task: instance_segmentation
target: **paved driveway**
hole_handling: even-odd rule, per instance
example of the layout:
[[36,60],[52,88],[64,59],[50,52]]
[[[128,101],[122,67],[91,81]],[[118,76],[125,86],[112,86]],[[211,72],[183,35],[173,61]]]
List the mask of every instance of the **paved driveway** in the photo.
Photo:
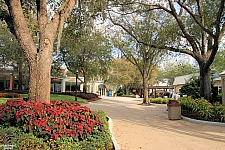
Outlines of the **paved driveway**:
[[103,97],[102,100],[94,103],[87,104],[85,105],[93,110],[101,110],[105,111],[108,116],[112,119],[113,123],[113,129],[114,135],[121,149],[122,150],[140,150],[138,149],[147,150],[225,150],[225,127],[221,127],[198,124],[193,123],[182,120],[168,120],[167,114],[165,111],[167,106],[163,104],[154,104],[150,106],[146,106],[138,105],[142,102],[137,100],[139,99],[133,98],[107,97]]

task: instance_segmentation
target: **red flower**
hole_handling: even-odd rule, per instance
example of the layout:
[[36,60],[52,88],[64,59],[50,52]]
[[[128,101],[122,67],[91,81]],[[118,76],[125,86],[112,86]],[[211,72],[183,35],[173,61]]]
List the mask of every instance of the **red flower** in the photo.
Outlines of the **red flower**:
[[44,121],[42,121],[41,120],[40,125],[41,127],[45,126],[44,127],[48,124]]
[[36,120],[32,123],[37,126],[38,125],[40,121],[38,120]]
[[56,140],[58,138],[59,134],[53,134],[49,137]]
[[26,115],[30,115],[30,110],[26,110],[28,111],[25,111]]
[[[51,104],[47,104],[42,102],[34,102],[30,101],[26,102],[20,99],[13,101],[8,101],[7,104],[0,105],[0,120],[6,112],[9,112],[8,119],[12,116],[16,118],[16,124],[25,126],[24,130],[33,130],[36,136],[43,136],[42,133],[52,139],[56,139],[65,135],[69,136],[74,137],[78,134],[82,135],[83,134],[87,134],[94,130],[93,126],[96,125],[96,126],[103,125],[99,120],[97,115],[92,113],[90,109],[77,103],[72,102],[72,103],[69,102],[51,101]],[[25,120],[20,121],[23,116]],[[38,132],[41,130],[42,132]]]
[[54,129],[52,127],[48,127],[46,128],[45,129],[46,132],[50,132]]
[[33,128],[33,126],[29,125],[28,128],[30,130],[34,129]]
[[76,135],[76,134],[71,133],[70,136],[74,138]]

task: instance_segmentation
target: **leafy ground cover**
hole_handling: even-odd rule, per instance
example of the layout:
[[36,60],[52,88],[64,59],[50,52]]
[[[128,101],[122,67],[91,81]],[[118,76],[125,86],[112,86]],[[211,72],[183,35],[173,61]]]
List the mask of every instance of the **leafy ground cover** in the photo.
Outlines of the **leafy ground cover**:
[[151,103],[164,104],[168,104],[169,100],[173,100],[173,98],[150,98]]
[[112,148],[112,142],[105,113],[101,111],[93,112],[88,108],[86,106],[82,106],[78,103],[73,102],[55,101],[51,101],[50,104],[39,102],[24,101],[23,99],[18,99],[14,100],[9,100],[4,104],[0,104],[0,141],[4,141],[4,136],[7,134],[13,136],[12,144],[16,145],[16,149],[41,149],[45,150],[50,149],[58,149],[77,150],[86,149],[90,150],[95,149],[103,150],[108,150]]
[[[225,106],[218,102],[213,103],[213,104],[209,102],[203,98],[197,98],[195,99],[191,97],[180,97],[178,101],[181,105],[182,111],[182,115],[190,118],[207,121],[220,122],[225,122]],[[169,100],[174,100],[171,98],[151,98],[151,103],[164,104],[168,104]]]
[[203,98],[194,99],[191,97],[182,97],[177,101],[181,104],[182,108],[182,115],[188,117],[195,119],[208,121],[219,122],[225,122],[225,106],[218,102],[213,103],[213,104],[209,102]]

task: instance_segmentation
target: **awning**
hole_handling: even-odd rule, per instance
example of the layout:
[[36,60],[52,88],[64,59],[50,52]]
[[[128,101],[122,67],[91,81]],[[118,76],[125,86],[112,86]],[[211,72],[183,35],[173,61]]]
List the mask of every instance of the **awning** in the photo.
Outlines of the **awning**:
[[101,84],[97,87],[100,88],[105,88],[107,87],[103,84]]

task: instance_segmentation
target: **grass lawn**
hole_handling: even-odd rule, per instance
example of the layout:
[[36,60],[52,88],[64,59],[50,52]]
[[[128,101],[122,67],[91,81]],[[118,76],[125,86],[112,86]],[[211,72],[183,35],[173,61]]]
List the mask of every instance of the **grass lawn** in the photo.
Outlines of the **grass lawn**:
[[[70,95],[55,94],[51,94],[50,96],[51,100],[61,100],[69,102],[73,102],[75,101],[75,97]],[[0,98],[0,104],[5,103],[7,100],[12,99],[14,98]],[[77,99],[79,104],[80,103],[87,103],[87,102],[86,100],[79,97]],[[21,96],[19,97],[23,98],[27,98],[28,96],[28,94],[21,94]]]

